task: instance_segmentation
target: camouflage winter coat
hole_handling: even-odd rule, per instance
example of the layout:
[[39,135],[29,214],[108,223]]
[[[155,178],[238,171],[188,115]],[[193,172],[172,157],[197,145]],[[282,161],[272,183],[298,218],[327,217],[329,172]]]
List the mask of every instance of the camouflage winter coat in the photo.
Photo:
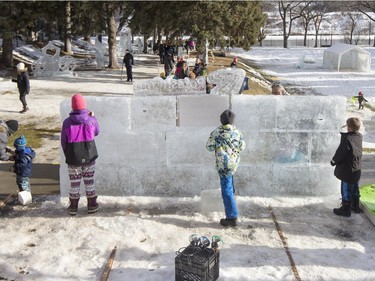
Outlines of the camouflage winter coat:
[[236,171],[238,167],[240,160],[240,153],[245,147],[245,142],[242,133],[232,125],[228,124],[229,125],[223,125],[212,131],[206,145],[207,151],[215,151],[216,163],[216,168],[219,174],[223,176],[229,176],[233,175]]

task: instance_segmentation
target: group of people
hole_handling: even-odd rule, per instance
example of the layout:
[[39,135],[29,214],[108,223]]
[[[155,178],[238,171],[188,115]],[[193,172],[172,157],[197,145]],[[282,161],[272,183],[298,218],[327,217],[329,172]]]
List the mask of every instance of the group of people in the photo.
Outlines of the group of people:
[[[82,179],[85,187],[88,213],[96,213],[99,209],[94,177],[95,173],[95,160],[99,157],[94,138],[99,134],[99,124],[93,112],[87,109],[85,98],[80,94],[74,94],[71,99],[71,111],[69,115],[63,122],[61,130],[61,145],[65,156],[70,182],[69,198],[70,204],[68,208],[70,215],[76,215],[78,211],[78,205],[80,198],[80,187]],[[211,132],[206,144],[207,150],[215,153],[217,171],[219,175],[222,196],[226,217],[220,220],[221,226],[236,227],[239,214],[235,199],[235,189],[233,177],[240,162],[240,152],[244,150],[246,145],[243,135],[234,125],[235,113],[230,110],[225,110],[220,116],[221,125]],[[341,216],[350,217],[352,212],[358,213],[362,211],[359,207],[360,192],[358,183],[361,176],[362,136],[359,132],[362,123],[359,118],[353,117],[346,120],[347,133],[341,132],[341,138],[340,143],[330,163],[335,167],[334,175],[341,181],[341,188],[342,204],[340,208],[333,209],[334,214]],[[36,154],[34,150],[27,145],[27,140],[24,135],[20,135],[13,143],[15,150],[7,147],[8,138],[17,132],[19,124],[15,119],[6,121],[0,120],[0,160],[15,162],[11,169],[17,174],[16,183],[20,192],[24,191],[31,192],[29,177],[32,171],[32,162]],[[27,107],[25,99],[21,97],[29,93],[30,87],[26,80],[24,64],[17,65],[18,75],[17,79],[21,102]],[[190,77],[186,61],[179,60],[176,69],[176,74],[178,79]],[[124,58],[127,69],[128,81],[132,81],[131,66],[135,63],[129,51]],[[203,75],[204,65],[198,57],[192,73],[197,76]],[[272,89],[272,95],[283,95],[287,94],[282,84],[273,84]],[[365,100],[361,91],[358,96],[360,104]],[[234,58],[231,67],[237,67],[238,59]]]
[[[71,99],[71,106],[72,110],[67,118],[63,122],[61,130],[61,144],[65,157],[65,161],[68,166],[68,171],[70,182],[70,187],[69,196],[70,204],[68,208],[70,215],[76,215],[78,210],[78,204],[80,197],[80,187],[82,179],[85,187],[88,213],[96,213],[99,209],[99,205],[97,202],[97,196],[94,177],[95,173],[95,161],[98,157],[98,153],[95,142],[95,138],[99,133],[99,124],[93,112],[87,109],[85,98],[80,94],[74,94]],[[15,151],[7,146],[9,138],[18,131],[19,125],[17,120],[10,120],[6,121],[0,120],[0,160],[5,161],[13,161],[14,163],[9,170],[16,172],[16,183],[20,192],[27,192],[31,194],[31,190],[29,178],[32,174],[32,168],[33,160],[36,155],[35,151],[27,145],[27,140],[24,135],[20,135],[13,143]]]

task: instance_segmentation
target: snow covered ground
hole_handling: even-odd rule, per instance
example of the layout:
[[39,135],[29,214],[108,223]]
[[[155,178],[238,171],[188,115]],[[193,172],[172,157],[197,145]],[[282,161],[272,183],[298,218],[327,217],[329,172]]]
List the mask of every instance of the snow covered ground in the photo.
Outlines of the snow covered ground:
[[[97,214],[87,215],[84,198],[81,198],[79,214],[75,218],[68,215],[66,209],[68,202],[56,196],[43,196],[34,198],[35,202],[27,207],[15,205],[12,210],[6,209],[1,211],[0,228],[0,280],[54,280],[99,280],[112,249],[118,247],[108,280],[163,281],[174,280],[176,251],[188,245],[191,233],[209,237],[220,236],[223,242],[219,244],[220,254],[220,281],[245,281],[298,280],[332,280],[350,281],[375,280],[375,237],[374,226],[362,215],[353,214],[351,218],[334,217],[332,209],[340,204],[338,195],[330,198],[314,197],[297,198],[283,197],[255,198],[237,197],[240,213],[239,226],[235,228],[222,228],[217,221],[224,216],[219,212],[204,214],[200,212],[200,198],[110,197],[98,196],[102,208]],[[234,49],[233,53],[244,59],[251,59],[266,72],[275,76],[291,90],[299,88],[308,94],[354,96],[361,90],[371,106],[375,104],[374,73],[331,72],[321,69],[323,49],[290,48],[255,48],[247,53]],[[120,81],[120,70],[79,72],[77,78],[38,78],[31,81],[32,92],[29,97],[30,112],[24,115],[17,114],[21,107],[15,85],[6,78],[0,79],[0,111],[3,119],[16,118],[23,122],[48,122],[52,128],[60,127],[59,103],[77,91],[87,95],[127,95],[132,93],[132,85]],[[358,112],[356,104],[348,100],[347,115],[362,117],[365,125],[365,147],[374,147],[375,139],[370,129],[374,121],[374,112],[367,108]],[[141,60],[147,60],[151,56],[141,55],[134,69],[134,79],[158,76],[157,57],[153,57],[155,64],[142,64]],[[58,137],[38,152],[40,162],[59,162]],[[296,269],[292,270],[291,263],[274,223],[273,213],[284,234]],[[310,59],[303,67],[297,67],[303,54]],[[369,47],[370,52],[375,55],[375,50]]]

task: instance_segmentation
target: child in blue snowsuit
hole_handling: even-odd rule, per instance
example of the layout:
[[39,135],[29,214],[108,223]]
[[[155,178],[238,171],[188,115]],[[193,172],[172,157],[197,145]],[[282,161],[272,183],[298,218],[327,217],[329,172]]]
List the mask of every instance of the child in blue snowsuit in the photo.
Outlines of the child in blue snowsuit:
[[26,191],[30,192],[30,185],[29,178],[32,173],[32,160],[36,154],[34,150],[27,146],[27,139],[22,135],[14,141],[14,147],[16,148],[14,157],[15,161],[14,166],[14,171],[16,174],[16,181],[19,191]]
[[206,144],[207,151],[215,151],[216,163],[216,168],[219,174],[220,179],[222,196],[224,205],[226,218],[220,220],[220,224],[224,226],[236,226],[237,224],[238,211],[234,195],[235,191],[233,180],[233,176],[237,169],[240,161],[240,157],[239,153],[245,148],[245,142],[241,132],[233,126],[235,115],[231,110],[226,110],[220,115],[221,126],[211,132],[210,136]]

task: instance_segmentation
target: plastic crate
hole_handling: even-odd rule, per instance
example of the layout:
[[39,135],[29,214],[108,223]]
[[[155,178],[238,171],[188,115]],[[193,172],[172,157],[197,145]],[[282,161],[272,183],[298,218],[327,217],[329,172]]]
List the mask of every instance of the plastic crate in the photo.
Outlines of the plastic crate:
[[219,276],[219,251],[214,251],[210,248],[203,249],[198,247],[193,247],[189,246],[177,255],[175,259],[175,281],[215,281]]

